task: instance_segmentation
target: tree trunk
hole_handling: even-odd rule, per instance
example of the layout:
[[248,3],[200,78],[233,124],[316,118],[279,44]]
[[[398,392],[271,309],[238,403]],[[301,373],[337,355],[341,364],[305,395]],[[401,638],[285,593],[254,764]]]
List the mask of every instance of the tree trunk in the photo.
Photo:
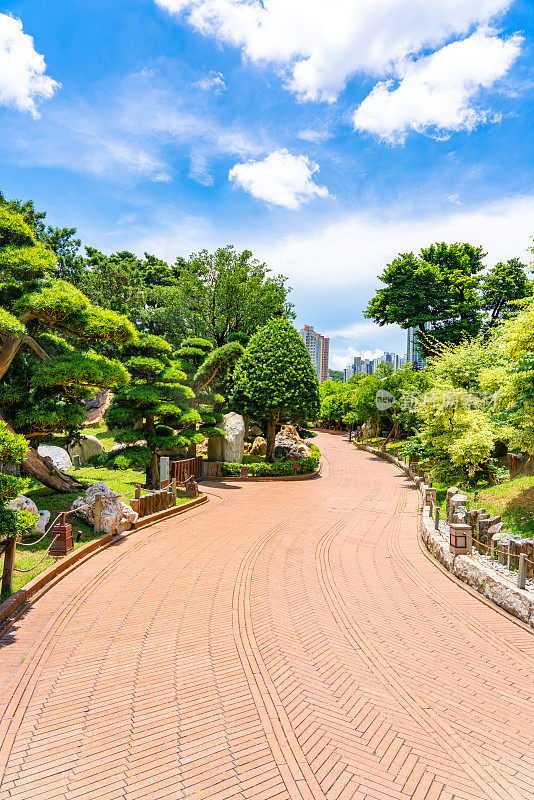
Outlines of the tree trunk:
[[21,465],[27,473],[48,487],[56,491],[64,493],[74,492],[86,489],[88,485],[81,482],[74,477],[66,474],[61,471],[54,466],[51,461],[40,456],[35,448],[30,448],[24,460]]
[[266,460],[272,463],[274,460],[275,438],[275,422],[270,420],[269,420],[267,424],[267,439]]
[[146,469],[146,488],[151,489],[159,489],[159,469],[158,456],[156,452],[153,452],[149,463]]

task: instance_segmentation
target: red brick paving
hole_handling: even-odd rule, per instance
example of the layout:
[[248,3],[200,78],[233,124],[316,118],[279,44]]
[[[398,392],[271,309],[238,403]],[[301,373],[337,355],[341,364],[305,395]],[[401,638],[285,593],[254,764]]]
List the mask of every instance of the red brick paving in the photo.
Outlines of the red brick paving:
[[319,441],[325,457],[324,477],[310,482],[237,484],[208,487],[212,502],[187,515],[135,534],[94,557],[54,587],[0,641],[0,767],[3,773],[0,800],[144,799],[253,800],[534,800],[533,636],[460,589],[425,558],[417,541],[417,494],[402,474],[370,455],[353,450],[337,436],[322,434]]

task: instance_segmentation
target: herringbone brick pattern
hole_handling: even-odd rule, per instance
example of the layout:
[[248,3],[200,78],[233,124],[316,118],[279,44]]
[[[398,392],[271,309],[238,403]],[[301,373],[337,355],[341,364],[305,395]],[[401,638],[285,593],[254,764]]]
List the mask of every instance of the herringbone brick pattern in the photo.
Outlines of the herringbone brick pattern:
[[208,489],[212,501],[189,515],[134,534],[93,558],[48,592],[0,641],[0,740],[1,800],[152,799],[253,800],[534,800],[533,636],[459,588],[426,559],[417,542],[417,495],[403,476],[387,464],[350,448],[339,437],[323,434],[319,442],[325,455],[324,477],[311,482],[235,484]]

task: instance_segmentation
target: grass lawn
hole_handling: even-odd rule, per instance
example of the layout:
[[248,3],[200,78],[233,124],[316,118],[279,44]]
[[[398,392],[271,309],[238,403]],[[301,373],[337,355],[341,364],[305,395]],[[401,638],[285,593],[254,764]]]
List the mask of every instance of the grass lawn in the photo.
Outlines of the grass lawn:
[[[23,544],[18,543],[15,564],[16,569],[32,570],[24,573],[14,572],[13,593],[54,563],[55,559],[47,557],[39,564],[50,544],[51,538],[49,534],[40,542],[32,546],[30,541],[39,539],[40,535],[26,536]],[[133,493],[136,484],[145,482],[145,472],[133,469],[116,470],[100,467],[86,466],[77,470],[72,469],[68,471],[81,481],[89,485],[102,481],[119,494]],[[43,485],[33,479],[30,488],[24,493],[35,502],[39,510],[48,510],[51,514],[50,525],[60,512],[68,510],[75,499],[83,493],[82,491],[70,493],[59,493]],[[93,536],[93,528],[73,514],[67,518],[72,525],[75,544],[75,549],[92,540]],[[92,435],[96,436],[109,451],[115,441],[104,423],[96,427],[88,426],[85,430]],[[185,496],[185,491],[179,489],[177,493],[177,505],[182,504],[191,499]],[[63,438],[56,437],[47,441],[51,444],[64,447],[67,441]],[[76,542],[78,532],[81,532],[80,541]],[[130,496],[122,498],[125,502],[129,501]],[[2,595],[1,600],[7,599]]]

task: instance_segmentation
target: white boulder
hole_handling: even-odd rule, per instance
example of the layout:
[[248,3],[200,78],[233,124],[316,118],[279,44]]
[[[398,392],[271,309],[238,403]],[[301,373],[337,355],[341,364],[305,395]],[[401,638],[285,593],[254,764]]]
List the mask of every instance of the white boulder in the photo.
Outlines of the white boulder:
[[86,464],[88,458],[105,451],[105,448],[96,436],[89,435],[85,435],[81,437],[79,442],[68,444],[67,451],[71,459],[76,455],[80,457],[80,461],[81,465]]
[[50,522],[51,515],[48,510],[38,511],[39,515],[39,518],[34,527],[33,532],[40,534],[44,534]]
[[234,412],[230,412],[224,416],[224,420],[217,426],[224,431],[224,437],[210,437],[208,445],[208,460],[213,461],[220,461],[232,463],[242,463],[244,452],[245,428],[244,420],[242,416]]
[[17,511],[22,510],[28,511],[33,514],[37,515],[39,512],[37,506],[34,501],[24,495],[20,495],[6,504],[6,508]]
[[67,451],[61,447],[44,444],[38,445],[38,454],[44,458],[50,458],[52,461],[55,467],[62,471],[66,471],[72,468],[72,461]]
[[119,494],[115,492],[103,482],[98,482],[92,486],[72,503],[71,509],[78,509],[77,515],[92,525],[94,524],[94,509],[96,496],[100,493],[102,500],[102,506],[100,526],[102,532],[114,534],[129,530],[138,518],[138,514],[126,503],[121,500]]

